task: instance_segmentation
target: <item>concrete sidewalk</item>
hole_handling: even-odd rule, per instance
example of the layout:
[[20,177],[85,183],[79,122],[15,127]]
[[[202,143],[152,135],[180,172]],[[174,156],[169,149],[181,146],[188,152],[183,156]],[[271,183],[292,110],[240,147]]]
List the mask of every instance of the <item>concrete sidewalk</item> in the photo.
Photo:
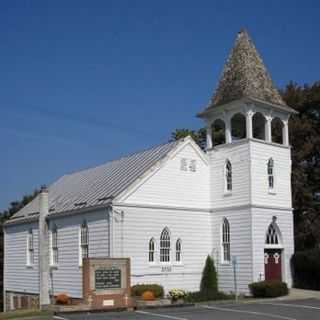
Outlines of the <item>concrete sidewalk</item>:
[[320,291],[307,290],[301,289],[291,288],[288,296],[277,298],[280,300],[294,300],[313,299],[320,299]]

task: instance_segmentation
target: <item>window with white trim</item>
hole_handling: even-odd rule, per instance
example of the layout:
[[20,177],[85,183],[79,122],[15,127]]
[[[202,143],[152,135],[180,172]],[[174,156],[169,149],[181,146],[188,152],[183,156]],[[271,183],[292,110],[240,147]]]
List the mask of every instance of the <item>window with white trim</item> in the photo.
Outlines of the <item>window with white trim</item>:
[[160,262],[170,262],[170,234],[168,228],[164,228],[161,234],[160,239]]
[[155,262],[155,241],[152,237],[149,241],[149,262],[151,263]]
[[274,189],[274,161],[271,157],[268,161],[267,167],[268,179],[268,186],[270,190]]
[[225,190],[229,192],[233,191],[232,190],[232,165],[230,161],[231,160],[227,160],[225,164]]
[[176,262],[181,262],[181,239],[178,239],[176,242]]
[[57,226],[54,224],[51,231],[51,265],[57,265],[58,263],[58,233]]
[[230,253],[230,226],[229,221],[225,218],[223,219],[222,230],[222,262],[225,263],[229,263],[230,261],[231,254]]
[[34,264],[34,239],[33,230],[31,229],[29,229],[27,237],[27,265],[31,265],[30,266]]
[[80,258],[79,256],[80,261],[79,261],[81,266],[83,258],[88,258],[89,256],[89,231],[88,226],[86,221],[84,221],[81,226],[80,229]]

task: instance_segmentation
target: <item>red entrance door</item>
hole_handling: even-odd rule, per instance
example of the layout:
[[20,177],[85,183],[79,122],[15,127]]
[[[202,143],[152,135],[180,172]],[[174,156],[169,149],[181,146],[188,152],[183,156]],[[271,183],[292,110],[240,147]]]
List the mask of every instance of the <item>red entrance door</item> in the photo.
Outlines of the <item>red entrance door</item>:
[[271,249],[266,249],[264,252],[265,273],[265,280],[282,280],[282,276],[281,257],[281,250]]

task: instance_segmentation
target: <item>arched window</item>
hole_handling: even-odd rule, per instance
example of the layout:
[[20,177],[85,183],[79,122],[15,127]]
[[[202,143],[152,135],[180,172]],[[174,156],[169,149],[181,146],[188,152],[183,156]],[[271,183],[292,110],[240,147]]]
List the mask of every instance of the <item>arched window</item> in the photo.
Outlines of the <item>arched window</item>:
[[31,229],[29,229],[27,237],[27,265],[33,265],[35,261],[34,256],[34,241],[33,230]]
[[160,239],[160,262],[170,262],[170,234],[168,228],[164,228],[161,234]]
[[268,161],[267,167],[268,179],[268,185],[269,189],[273,189],[274,187],[274,162],[272,158],[271,157]]
[[280,244],[280,235],[279,235],[277,226],[275,222],[272,222],[269,226],[266,235],[266,239],[265,243],[269,245],[276,245]]
[[176,242],[176,260],[177,262],[181,262],[181,241],[179,238]]
[[230,226],[228,221],[225,217],[223,220],[222,229],[222,262],[230,262]]
[[212,127],[212,136],[213,146],[214,146],[226,143],[225,134],[225,125],[224,121],[220,119],[216,119],[213,123],[211,129]]
[[279,143],[279,144],[283,144],[283,122],[278,118],[274,118],[271,123],[271,124],[272,142]]
[[155,260],[155,242],[153,238],[151,238],[149,242],[149,262],[154,262]]
[[84,258],[88,258],[89,256],[89,231],[88,226],[86,221],[84,220],[80,228],[80,258],[79,256],[80,261],[80,265],[82,265],[82,259]]
[[240,113],[236,113],[231,119],[231,129],[232,141],[246,138],[246,119],[244,115]]
[[266,120],[264,116],[260,113],[258,112],[254,114],[252,118],[252,122],[253,138],[264,140],[265,140],[265,128]]
[[230,161],[231,160],[227,160],[225,164],[225,191],[229,192],[232,191],[232,165]]
[[51,264],[53,265],[57,265],[58,263],[58,233],[57,226],[54,224],[51,230]]

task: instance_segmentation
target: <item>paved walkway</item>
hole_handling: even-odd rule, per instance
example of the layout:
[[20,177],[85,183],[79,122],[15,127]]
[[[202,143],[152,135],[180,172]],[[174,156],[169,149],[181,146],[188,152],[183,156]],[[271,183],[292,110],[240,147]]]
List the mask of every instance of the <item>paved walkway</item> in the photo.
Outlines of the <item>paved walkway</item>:
[[291,290],[290,288],[290,292],[288,296],[279,298],[279,300],[292,300],[311,299],[320,299],[320,291],[316,291],[299,289],[292,288]]

